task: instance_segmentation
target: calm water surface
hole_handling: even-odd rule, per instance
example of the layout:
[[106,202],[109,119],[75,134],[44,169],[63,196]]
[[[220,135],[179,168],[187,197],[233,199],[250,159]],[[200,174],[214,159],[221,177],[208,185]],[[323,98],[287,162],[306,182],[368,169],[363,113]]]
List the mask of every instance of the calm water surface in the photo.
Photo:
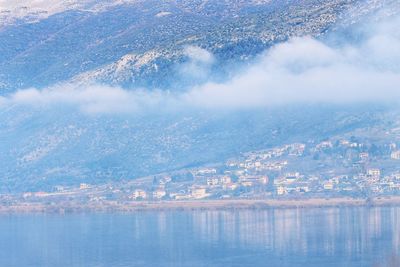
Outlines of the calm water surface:
[[80,266],[84,267],[99,266],[125,267],[130,266],[208,266],[271,266],[276,267],[303,266],[364,266],[378,267],[385,266],[400,266],[398,258],[400,247],[400,208],[334,208],[330,209],[303,209],[251,211],[205,211],[183,212],[149,212],[125,214],[78,214],[56,215],[0,215],[0,266],[11,267]]

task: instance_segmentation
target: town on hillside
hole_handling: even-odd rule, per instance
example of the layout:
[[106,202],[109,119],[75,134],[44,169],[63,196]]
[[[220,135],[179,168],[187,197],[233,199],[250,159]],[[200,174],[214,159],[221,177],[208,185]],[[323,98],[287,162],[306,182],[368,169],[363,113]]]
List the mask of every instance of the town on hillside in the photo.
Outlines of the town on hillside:
[[[136,201],[162,201],[238,199],[281,199],[350,197],[367,199],[372,197],[400,195],[400,148],[395,140],[389,140],[385,138],[378,140],[372,140],[366,137],[342,136],[316,142],[312,140],[302,143],[287,144],[269,149],[244,153],[239,156],[220,163],[175,171],[132,180],[96,185],[83,183],[78,186],[57,186],[48,192],[25,192],[20,194],[2,195],[0,199],[3,205],[10,205],[21,202],[37,202],[56,203],[60,201],[94,202],[111,201],[125,202]],[[393,133],[399,130],[393,129]]]

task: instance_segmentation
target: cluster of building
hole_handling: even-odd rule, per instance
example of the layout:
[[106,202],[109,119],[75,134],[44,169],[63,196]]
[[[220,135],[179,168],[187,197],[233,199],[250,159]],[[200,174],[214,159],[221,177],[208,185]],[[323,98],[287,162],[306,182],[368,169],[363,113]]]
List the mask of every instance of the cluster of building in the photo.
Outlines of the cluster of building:
[[326,140],[321,142],[308,144],[300,143],[289,144],[267,150],[243,154],[240,158],[231,159],[223,164],[215,166],[185,170],[191,178],[187,180],[178,182],[173,179],[174,174],[162,175],[156,190],[139,189],[132,194],[131,199],[159,199],[179,200],[212,198],[213,199],[236,198],[274,198],[306,196],[346,196],[363,197],[380,194],[400,194],[400,165],[397,169],[400,158],[400,151],[394,143],[385,144],[382,151],[382,145],[377,146],[354,140],[339,139],[341,140]]
[[57,187],[51,192],[43,192],[25,193],[21,196],[25,199],[57,199],[61,198],[76,199],[87,199],[91,201],[111,200],[116,201],[151,201],[247,198],[257,199],[268,198],[318,197],[341,196],[366,197],[372,196],[400,194],[400,151],[394,143],[384,143],[374,144],[353,139],[326,140],[321,142],[295,143],[260,151],[250,152],[216,165],[181,170],[124,182],[97,186],[83,183],[76,187]]

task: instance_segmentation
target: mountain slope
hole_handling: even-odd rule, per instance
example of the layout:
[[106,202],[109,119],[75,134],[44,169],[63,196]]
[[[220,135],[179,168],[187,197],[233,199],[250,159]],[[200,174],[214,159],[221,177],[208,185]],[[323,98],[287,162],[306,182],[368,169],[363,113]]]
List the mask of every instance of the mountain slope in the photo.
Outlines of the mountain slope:
[[321,140],[327,137],[378,124],[385,113],[382,108],[352,108],[324,107],[316,107],[254,110],[245,112],[225,113],[190,113],[163,115],[123,115],[117,116],[99,115],[91,116],[66,108],[28,108],[14,107],[0,114],[0,118],[3,123],[0,132],[0,192],[10,192],[32,190],[49,190],[58,185],[75,185],[82,182],[97,184],[124,179],[131,179],[156,173],[214,162],[219,162],[225,159],[236,156],[243,152],[271,147],[288,143],[314,139]]
[[[376,20],[400,13],[400,3],[396,0],[284,0],[247,1],[243,0],[207,1],[203,0],[174,1],[145,0],[141,1],[85,2],[79,1],[80,5],[58,6],[44,14],[37,14],[27,7],[25,14],[17,15],[10,11],[0,28],[0,193],[33,190],[49,190],[58,185],[70,185],[84,182],[98,184],[123,179],[130,179],[185,167],[222,161],[242,153],[293,142],[320,141],[328,137],[376,127],[383,129],[389,124],[398,125],[398,112],[388,115],[391,107],[377,105],[376,98],[366,98],[373,103],[354,104],[351,100],[361,98],[372,77],[397,82],[397,65],[384,68],[377,62],[380,71],[371,72],[370,65],[360,69],[364,59],[348,47],[335,49],[311,38],[303,38],[300,47],[311,45],[319,51],[307,48],[292,53],[293,42],[289,42],[280,47],[283,59],[279,64],[251,64],[258,55],[275,44],[296,36],[310,35],[325,41],[332,41],[333,48],[343,39],[359,43],[363,33],[352,28],[373,13]],[[302,74],[312,76],[305,87],[318,86],[304,93],[291,90],[276,93],[278,102],[282,100],[282,105],[268,105],[275,92],[262,83],[272,82],[272,87],[287,89],[283,84],[296,88],[297,82],[302,82]],[[325,100],[323,87],[336,89],[328,95],[333,97],[340,92],[344,95],[337,98],[347,104],[312,101],[313,95],[319,95],[314,99]],[[346,92],[346,81],[351,81],[353,72],[363,79],[357,92]],[[85,86],[95,82],[115,85],[105,89],[101,86]],[[331,77],[331,71],[344,62],[345,68]],[[283,72],[261,69],[271,67],[283,67]],[[200,89],[200,107],[193,100]],[[332,81],[333,85],[321,82],[320,76]],[[215,80],[228,80],[227,84],[212,84]],[[258,75],[243,76],[239,74],[254,71]],[[369,49],[365,51],[386,52],[387,46],[380,50]],[[214,94],[213,90],[226,90],[225,94]],[[209,87],[195,87],[199,84],[212,83]],[[300,102],[290,94],[301,94]],[[40,90],[20,90],[35,86]],[[243,99],[246,105],[234,106]],[[396,58],[389,55],[389,63]],[[266,61],[275,59],[265,56]],[[207,102],[213,103],[210,110]],[[367,61],[376,59],[368,56]]]
[[[197,46],[212,52],[217,59],[214,71],[219,69],[214,78],[229,74],[230,65],[250,59],[275,43],[286,40],[291,37],[307,35],[318,36],[327,32],[340,21],[348,25],[381,8],[383,1],[347,0],[309,0],[295,1],[291,0],[249,1],[232,0],[220,1],[165,1],[147,0],[143,1],[99,2],[95,4],[89,1],[75,2],[49,10],[46,16],[30,15],[0,28],[0,86],[3,92],[28,87],[45,87],[62,81],[101,82],[131,87],[144,86],[164,88],[174,86],[177,79],[184,79],[176,73],[177,65],[188,60],[184,52],[186,46]],[[396,11],[399,4],[392,0],[387,0],[385,5]],[[193,83],[193,79],[185,82]]]

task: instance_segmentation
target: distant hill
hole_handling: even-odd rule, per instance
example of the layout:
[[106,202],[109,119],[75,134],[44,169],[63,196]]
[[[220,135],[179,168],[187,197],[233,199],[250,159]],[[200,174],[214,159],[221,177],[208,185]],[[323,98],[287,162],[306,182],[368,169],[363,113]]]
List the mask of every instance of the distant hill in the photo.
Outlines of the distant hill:
[[[308,35],[338,44],[341,38],[356,42],[363,33],[353,31],[353,27],[370,16],[376,19],[400,14],[400,2],[396,0],[170,0],[68,1],[29,1],[24,6],[0,0],[0,193],[33,190],[49,190],[58,185],[78,184],[83,182],[97,184],[124,179],[131,179],[152,174],[215,162],[219,162],[244,152],[263,149],[287,143],[321,139],[358,130],[397,124],[399,112],[389,113],[387,106],[375,103],[357,104],[305,103],[275,107],[264,106],[255,108],[218,110],[218,99],[215,109],[190,109],[190,105],[172,111],[162,105],[173,106],[186,95],[181,92],[196,85],[215,80],[227,80],[248,66],[265,50],[292,37]],[[133,92],[145,95],[133,105],[141,106],[153,101],[151,92],[161,92],[161,97],[168,98],[169,94],[178,97],[161,101],[144,108],[145,112],[112,113],[86,112],[79,105],[81,100],[86,105],[102,109],[102,101],[115,97],[110,89],[98,97],[98,91],[74,91],[68,99],[69,90],[58,96],[56,85],[79,84],[84,88],[93,83],[102,83],[125,89],[117,92],[117,100],[110,103],[118,110],[120,100]],[[50,86],[55,92],[43,101],[40,91]],[[23,94],[12,94],[31,87],[41,89]],[[53,97],[67,99],[60,105]],[[6,102],[18,98],[19,105],[12,101]],[[28,97],[30,105],[24,105]]]

